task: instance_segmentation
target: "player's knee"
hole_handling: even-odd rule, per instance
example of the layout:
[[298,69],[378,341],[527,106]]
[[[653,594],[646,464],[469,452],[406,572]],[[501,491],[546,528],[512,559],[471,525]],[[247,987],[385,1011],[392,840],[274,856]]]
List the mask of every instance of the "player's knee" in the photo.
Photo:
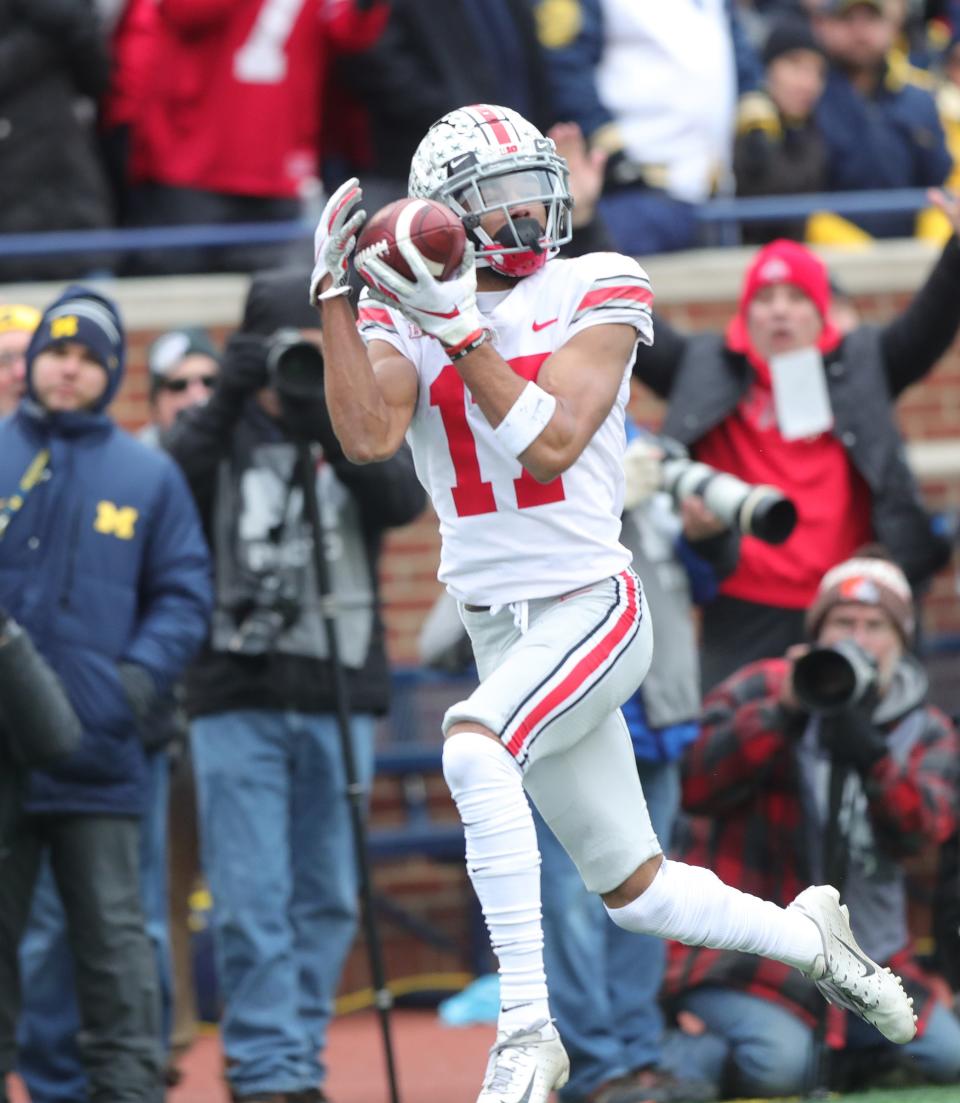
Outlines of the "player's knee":
[[641,863],[621,884],[611,891],[602,894],[603,901],[608,907],[613,908],[625,907],[640,896],[649,888],[657,874],[664,860],[662,853],[658,853]]
[[457,724],[448,729],[442,750],[442,768],[445,780],[452,793],[456,793],[475,781],[479,772],[486,772],[502,758],[509,764],[509,757],[502,745],[490,732],[477,725]]

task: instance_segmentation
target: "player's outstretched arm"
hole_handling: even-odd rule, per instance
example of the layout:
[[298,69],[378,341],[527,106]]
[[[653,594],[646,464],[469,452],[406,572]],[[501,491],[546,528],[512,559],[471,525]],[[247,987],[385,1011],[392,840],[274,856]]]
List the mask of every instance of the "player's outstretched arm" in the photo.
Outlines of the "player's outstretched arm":
[[324,335],[325,395],[333,427],[346,457],[357,464],[386,460],[398,450],[415,409],[417,382],[415,366],[386,342],[374,342],[369,352],[356,328],[355,314],[349,301],[348,266],[365,213],[361,208],[362,193],[355,178],[344,183],[328,200],[315,231],[315,264],[310,283],[310,299],[320,310]]

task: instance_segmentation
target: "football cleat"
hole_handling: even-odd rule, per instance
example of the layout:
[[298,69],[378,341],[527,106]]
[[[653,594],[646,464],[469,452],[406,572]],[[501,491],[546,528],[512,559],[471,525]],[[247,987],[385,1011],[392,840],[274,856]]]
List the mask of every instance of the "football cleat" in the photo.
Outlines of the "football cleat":
[[551,1092],[564,1086],[569,1076],[569,1060],[557,1033],[548,1020],[539,1020],[527,1028],[499,1038],[491,1049],[482,1087],[476,1103],[548,1103]]
[[809,969],[804,971],[828,1001],[854,1013],[875,1027],[889,1040],[898,1044],[905,1044],[914,1038],[917,1028],[912,999],[905,992],[899,977],[870,959],[855,940],[850,926],[848,908],[840,905],[838,892],[833,886],[814,886],[802,891],[789,906],[805,915],[815,923],[821,935],[824,949]]

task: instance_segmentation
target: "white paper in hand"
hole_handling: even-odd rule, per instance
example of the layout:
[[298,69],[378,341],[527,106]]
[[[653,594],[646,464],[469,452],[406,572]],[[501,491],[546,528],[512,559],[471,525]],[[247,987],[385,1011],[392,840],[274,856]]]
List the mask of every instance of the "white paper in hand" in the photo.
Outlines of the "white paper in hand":
[[785,440],[792,441],[818,435],[830,429],[834,422],[827,386],[822,355],[816,347],[810,347],[770,357],[769,365],[771,374],[776,419],[781,434]]

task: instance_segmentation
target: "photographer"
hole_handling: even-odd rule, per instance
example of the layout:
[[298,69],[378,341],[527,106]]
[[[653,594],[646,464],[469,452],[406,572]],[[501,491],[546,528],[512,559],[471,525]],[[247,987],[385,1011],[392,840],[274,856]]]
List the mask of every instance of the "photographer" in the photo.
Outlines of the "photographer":
[[[9,854],[9,845],[21,814],[27,770],[45,766],[76,749],[81,735],[80,723],[56,676],[35,649],[28,636],[4,609],[0,608],[0,873]],[[4,1095],[0,1083],[0,1099]]]
[[216,602],[211,637],[185,683],[198,796],[203,864],[213,896],[213,924],[225,1010],[222,1036],[233,1099],[323,1101],[323,1050],[341,968],[354,936],[357,916],[357,878],[344,766],[336,716],[335,670],[329,658],[314,564],[314,545],[296,458],[307,441],[315,462],[317,492],[349,701],[359,780],[367,787],[372,776],[374,715],[386,711],[389,677],[378,605],[377,570],[383,532],[416,518],[425,502],[406,448],[388,462],[357,466],[346,460],[329,425],[323,389],[323,338],[300,271],[261,273],[251,283],[241,330],[228,341],[220,376],[208,403],[182,413],[163,443],[182,466],[200,506],[215,559]]
[[[945,841],[955,827],[960,739],[947,717],[926,703],[927,676],[908,650],[914,631],[913,596],[903,572],[891,561],[863,552],[826,573],[805,616],[810,644],[795,645],[784,658],[750,664],[717,687],[704,702],[703,730],[683,761],[683,805],[693,816],[682,849],[683,860],[720,869],[739,888],[786,904],[804,884],[840,877],[855,933],[866,953],[901,976],[919,1018],[917,1037],[897,1052],[914,1074],[938,1083],[960,1082],[960,1023],[936,994],[943,981],[923,971],[913,954],[908,926],[904,859]],[[809,1087],[818,999],[813,984],[795,972],[754,956],[676,945],[671,948],[666,990],[675,1011],[707,1028],[699,1037],[676,1036],[674,1057],[708,1076],[720,1076],[726,1063],[731,1094],[763,1096],[800,1093]],[[860,1068],[878,1071],[897,1059],[889,1043],[852,1016],[847,1016],[842,1068],[856,1081],[855,1055],[869,1055]]]
[[[882,327],[862,325],[843,335],[834,323],[828,272],[819,257],[799,243],[778,239],[757,252],[745,273],[737,311],[724,331],[684,335],[655,316],[655,345],[638,347],[633,375],[670,403],[662,430],[689,447],[695,459],[750,482],[776,485],[795,502],[800,521],[789,539],[775,548],[746,537],[736,571],[722,584],[719,598],[705,608],[702,626],[703,687],[709,689],[744,664],[782,651],[802,639],[803,615],[823,574],[867,542],[882,541],[915,588],[925,585],[949,557],[949,546],[934,534],[915,479],[904,458],[903,441],[895,420],[895,400],[933,368],[957,335],[960,291],[960,246],[955,232],[909,307]],[[933,197],[956,231],[960,228],[960,199],[936,193]]]

